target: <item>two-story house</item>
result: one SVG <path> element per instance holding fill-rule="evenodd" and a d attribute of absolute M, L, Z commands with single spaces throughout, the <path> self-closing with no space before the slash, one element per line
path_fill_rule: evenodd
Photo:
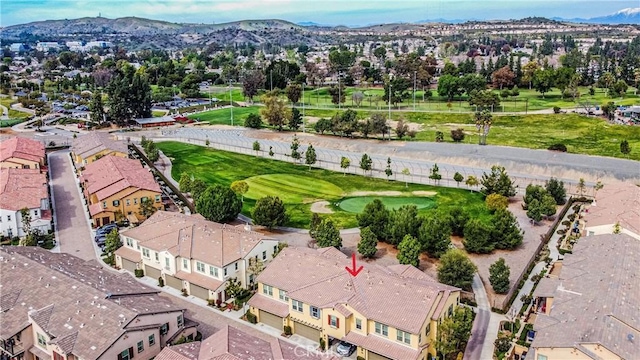
<path fill-rule="evenodd" d="M 140 207 L 143 201 L 151 201 L 152 206 L 158 209 L 164 209 L 161 197 L 162 192 L 151 173 L 137 160 L 108 155 L 87 165 L 80 178 L 81 184 L 93 223 L 96 227 L 119 220 L 118 217 L 126 217 L 131 223 L 137 223 L 146 217 L 140 213 Z"/>
<path fill-rule="evenodd" d="M 22 137 L 13 137 L 0 143 L 0 168 L 11 168 L 38 169 L 45 170 L 45 152 L 44 145 L 38 141 Z"/>
<path fill-rule="evenodd" d="M 2 291 L 0 295 L 0 359 L 53 359 L 57 360 L 102 359 L 110 360 L 151 359 L 158 355 L 163 347 L 182 337 L 195 339 L 197 324 L 184 318 L 185 309 L 175 305 L 169 300 L 159 295 L 159 291 L 141 284 L 128 274 L 116 274 L 104 269 L 94 262 L 89 262 L 65 253 L 53 253 L 37 247 L 18 247 L 11 246 L 0 248 L 0 283 Z"/>
<path fill-rule="evenodd" d="M 227 279 L 236 278 L 246 288 L 254 283 L 255 271 L 252 266 L 253 262 L 258 261 L 264 263 L 269 262 L 277 248 L 278 242 L 261 234 L 238 227 L 208 221 L 200 215 L 188 215 L 172 212 L 158 211 L 139 226 L 124 231 L 120 234 L 123 246 L 116 251 L 116 265 L 131 272 L 142 268 L 145 275 L 157 279 L 162 278 L 166 285 L 180 290 L 184 289 L 189 294 L 207 300 L 224 301 L 228 298 L 225 293 Z"/>
<path fill-rule="evenodd" d="M 74 140 L 71 148 L 73 161 L 75 162 L 77 168 L 80 168 L 97 160 L 105 156 L 109 155 L 126 158 L 128 157 L 128 148 L 126 143 L 115 139 L 109 133 L 97 131 L 93 131 L 85 135 L 80 136 Z"/>
<path fill-rule="evenodd" d="M 47 233 L 51 228 L 51 222 L 52 218 L 49 203 L 49 198 L 46 175 L 36 168 L 31 169 L 21 168 L 0 168 L 0 234 L 9 237 L 17 236 L 22 237 L 26 235 L 22 213 L 22 209 L 27 209 L 30 219 L 29 227 L 33 230 L 37 230 L 43 233 Z"/>
<path fill-rule="evenodd" d="M 315 341 L 324 341 L 326 345 L 336 338 L 357 346 L 357 355 L 367 360 L 388 359 L 426 359 L 429 353 L 435 356 L 435 342 L 438 324 L 443 317 L 451 315 L 459 304 L 460 290 L 437 282 L 411 265 L 399 265 L 386 267 L 365 265 L 362 271 L 354 277 L 344 269 L 351 265 L 351 259 L 333 247 L 315 250 L 306 248 L 285 248 L 257 278 L 259 291 L 249 300 L 250 310 L 260 322 L 282 330 L 289 326 L 294 333 Z"/>

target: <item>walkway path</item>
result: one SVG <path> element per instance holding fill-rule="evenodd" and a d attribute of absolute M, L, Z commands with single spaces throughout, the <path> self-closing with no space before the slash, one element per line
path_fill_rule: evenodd
<path fill-rule="evenodd" d="M 7 120 L 8 118 L 8 114 L 9 112 L 7 107 L 3 105 L 0 105 L 0 109 L 2 109 L 2 113 L 0 117 L 0 120 Z"/>

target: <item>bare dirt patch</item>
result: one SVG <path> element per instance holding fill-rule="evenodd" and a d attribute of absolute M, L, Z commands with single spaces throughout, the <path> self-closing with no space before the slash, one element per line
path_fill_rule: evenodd
<path fill-rule="evenodd" d="M 349 194 L 349 196 L 401 196 L 402 194 L 401 192 L 397 191 L 357 191 Z"/>
<path fill-rule="evenodd" d="M 412 193 L 413 195 L 422 196 L 433 196 L 437 195 L 437 192 L 433 191 L 413 191 Z"/>
<path fill-rule="evenodd" d="M 320 201 L 312 203 L 311 208 L 310 207 L 311 212 L 318 213 L 328 214 L 333 213 L 333 210 L 329 208 L 330 203 L 327 201 Z"/>

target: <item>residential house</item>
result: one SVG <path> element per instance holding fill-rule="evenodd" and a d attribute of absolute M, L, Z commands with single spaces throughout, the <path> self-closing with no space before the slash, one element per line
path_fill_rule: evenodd
<path fill-rule="evenodd" d="M 189 294 L 207 300 L 222 302 L 228 299 L 225 290 L 227 279 L 236 278 L 245 288 L 253 284 L 255 275 L 250 264 L 258 260 L 263 263 L 269 262 L 277 248 L 278 242 L 259 233 L 228 225 L 208 221 L 200 215 L 188 215 L 172 212 L 158 211 L 139 226 L 123 231 L 120 235 L 124 246 L 116 251 L 116 265 L 131 272 L 142 268 L 146 276 L 156 279 L 162 278 L 165 284 L 179 290 L 183 289 Z"/>
<path fill-rule="evenodd" d="M 0 143 L 0 168 L 14 168 L 35 169 L 39 169 L 42 171 L 46 171 L 45 162 L 45 152 L 44 145 L 38 141 L 27 138 L 19 137 L 13 137 Z"/>
<path fill-rule="evenodd" d="M 36 45 L 36 50 L 40 51 L 47 52 L 51 50 L 56 51 L 60 49 L 60 44 L 56 42 L 38 42 Z"/>
<path fill-rule="evenodd" d="M 128 360 L 132 358 L 146 360 L 157 356 L 163 347 L 182 337 L 194 339 L 197 324 L 185 318 L 185 309 L 175 305 L 168 299 L 159 295 L 159 290 L 142 285 L 129 274 L 119 274 L 102 268 L 95 260 L 86 261 L 69 254 L 52 252 L 36 247 L 20 247 L 9 246 L 0 248 L 0 357 L 11 359 L 65 359 L 69 360 L 88 359 Z"/>
<path fill-rule="evenodd" d="M 604 234 L 583 237 L 575 245 L 571 254 L 566 254 L 557 277 L 544 277 L 533 293 L 535 310 L 537 314 L 534 326 L 535 335 L 529 355 L 534 360 L 595 359 L 636 359 L 640 353 L 640 296 L 640 241 L 626 234 Z"/>
<path fill-rule="evenodd" d="M 400 265 L 386 267 L 364 264 L 363 270 L 355 277 L 346 271 L 345 267 L 351 267 L 351 259 L 333 247 L 317 249 L 288 247 L 284 249 L 257 278 L 258 292 L 249 301 L 250 311 L 257 316 L 258 321 L 281 330 L 290 327 L 293 333 L 315 341 L 323 340 L 327 345 L 335 339 L 342 340 L 357 346 L 357 355 L 367 360 L 388 359 L 400 359 L 404 360 L 425 359 L 436 354 L 435 343 L 439 320 L 452 314 L 459 303 L 460 289 L 441 284 L 412 266 Z"/>
<path fill-rule="evenodd" d="M 584 230 L 587 236 L 603 234 L 610 234 L 616 231 L 626 234 L 640 241 L 640 187 L 630 182 L 617 182 L 613 183 L 608 183 L 600 190 L 595 195 L 595 199 L 586 209 L 582 214 Z"/>
<path fill-rule="evenodd" d="M 26 235 L 23 222 L 22 209 L 27 209 L 31 219 L 30 224 L 31 229 L 46 233 L 51 230 L 51 225 L 52 215 L 50 210 L 50 206 L 46 175 L 42 173 L 37 169 L 5 168 L 0 168 L 0 234 L 4 236 L 11 237 L 15 236 L 22 237 Z"/>
<path fill-rule="evenodd" d="M 109 133 L 97 131 L 94 131 L 74 139 L 72 147 L 72 157 L 77 167 L 81 167 L 91 163 L 105 156 L 110 155 L 126 158 L 128 157 L 128 148 L 126 143 L 114 139 Z"/>
<path fill-rule="evenodd" d="M 248 359 L 295 360 L 300 359 L 311 360 L 318 359 L 332 360 L 337 358 L 327 354 L 322 354 L 311 349 L 303 349 L 283 340 L 274 338 L 268 341 L 249 334 L 232 326 L 226 325 L 205 340 L 165 347 L 154 360 L 191 360 L 195 359 L 202 360 L 243 360 Z"/>
<path fill-rule="evenodd" d="M 162 191 L 151 173 L 143 167 L 140 161 L 116 156 L 108 155 L 88 164 L 80 177 L 80 181 L 94 226 L 99 226 L 113 222 L 125 217 L 132 223 L 136 223 L 147 218 L 139 212 L 142 202 L 149 201 L 159 210 L 164 208 L 161 198 Z"/>

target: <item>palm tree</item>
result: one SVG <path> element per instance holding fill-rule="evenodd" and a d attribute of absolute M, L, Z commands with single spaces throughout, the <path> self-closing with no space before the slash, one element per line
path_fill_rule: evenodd
<path fill-rule="evenodd" d="M 482 112 L 479 111 L 475 113 L 475 124 L 479 134 L 479 145 L 486 145 L 486 138 L 490 130 L 492 123 L 492 117 L 491 113 L 487 110 L 483 110 Z"/>

